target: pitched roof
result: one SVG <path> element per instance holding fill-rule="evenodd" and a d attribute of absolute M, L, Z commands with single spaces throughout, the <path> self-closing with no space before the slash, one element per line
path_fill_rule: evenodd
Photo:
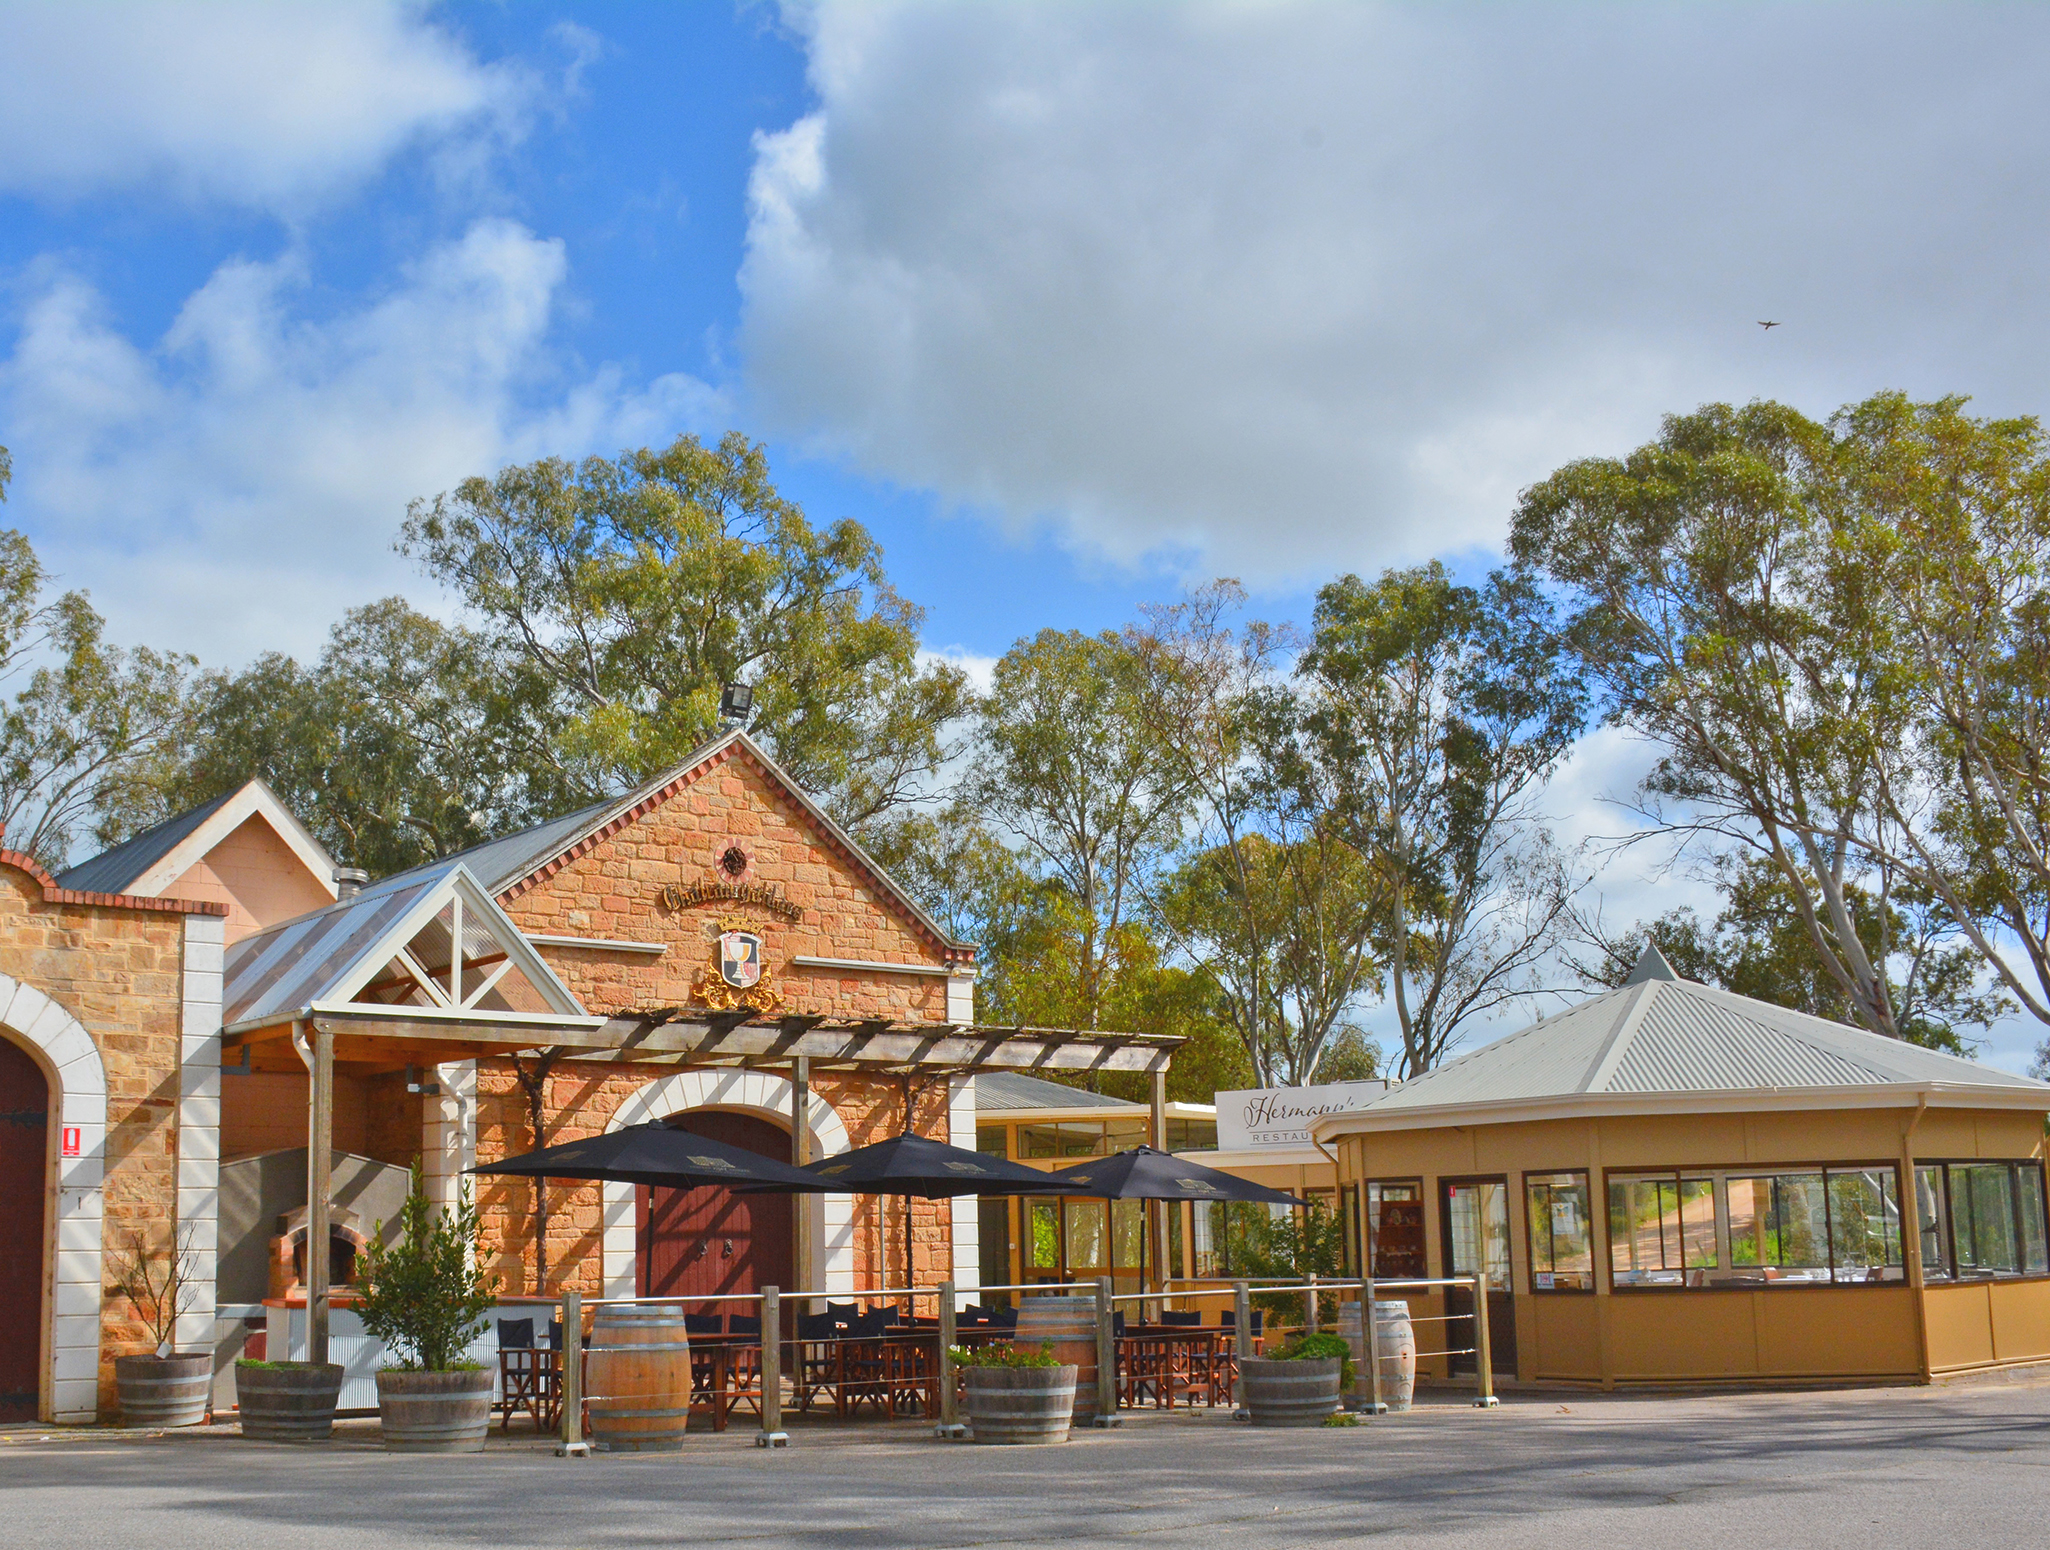
<path fill-rule="evenodd" d="M 128 840 L 57 874 L 56 883 L 63 888 L 108 893 L 123 893 L 233 798 L 233 790 L 140 832 Z"/>
<path fill-rule="evenodd" d="M 975 1075 L 975 1101 L 978 1111 L 1074 1109 L 1091 1108 L 1144 1110 L 1145 1105 L 1014 1072 L 984 1071 Z"/>
<path fill-rule="evenodd" d="M 537 994 L 544 1007 L 526 1009 L 481 1002 L 494 982 L 480 975 L 461 1005 L 421 1005 L 424 1016 L 481 1011 L 511 1016 L 531 1009 L 542 1021 L 594 1023 L 577 1000 L 460 860 L 452 858 L 383 882 L 325 908 L 279 924 L 240 941 L 227 951 L 221 1020 L 228 1031 L 269 1025 L 354 1000 L 405 951 L 437 980 L 445 972 L 454 947 L 450 900 L 462 902 L 462 953 L 464 960 L 507 961 Z M 426 953 L 421 937 L 440 930 L 434 954 Z"/>
<path fill-rule="evenodd" d="M 2050 1085 L 1989 1066 L 1678 978 L 1664 961 L 1647 955 L 1628 985 L 1595 996 L 1397 1087 L 1357 1112 L 1324 1117 L 1315 1127 L 1318 1136 L 1456 1122 L 1471 1111 L 1505 1120 L 1567 1113 L 1672 1111 L 1689 1108 L 1865 1106 L 1928 1095 L 1934 1104 L 2050 1108 Z"/>
<path fill-rule="evenodd" d="M 260 815 L 294 853 L 320 885 L 332 892 L 334 864 L 326 850 L 259 777 L 250 779 L 241 786 L 141 832 L 121 844 L 67 869 L 56 878 L 59 886 L 69 889 L 114 894 L 153 895 L 161 891 L 252 815 Z"/>
<path fill-rule="evenodd" d="M 956 942 L 740 728 L 731 729 L 697 747 L 685 760 L 628 793 L 478 846 L 386 880 L 395 882 L 460 859 L 484 886 L 504 901 L 517 896 L 683 790 L 727 760 L 744 756 L 797 805 L 827 844 L 877 888 L 890 905 L 947 957 L 971 957 L 972 946 Z"/>

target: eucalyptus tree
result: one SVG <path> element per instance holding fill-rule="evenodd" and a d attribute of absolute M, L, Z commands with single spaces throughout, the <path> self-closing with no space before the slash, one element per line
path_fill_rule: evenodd
<path fill-rule="evenodd" d="M 1777 403 L 1755 403 L 1740 409 L 1718 404 L 1665 420 L 1660 437 L 1623 458 L 1574 462 L 1523 494 L 1510 540 L 1516 560 L 1546 573 L 1569 594 L 1573 642 L 1610 720 L 1655 742 L 1665 751 L 1642 788 L 1645 810 L 1668 826 L 1746 849 L 1766 860 L 1783 885 L 1818 961 L 1859 1023 L 1893 1037 L 1903 1032 L 1885 964 L 1899 943 L 1888 931 L 1890 872 L 1873 873 L 1869 843 L 1887 820 L 1887 782 L 1914 744 L 1920 708 L 1915 674 L 1904 671 L 1891 576 L 1896 536 L 1858 503 L 1837 498 L 1841 453 L 1831 429 Z M 1879 936 L 1870 945 L 1859 929 L 1854 891 L 1876 881 Z"/>
<path fill-rule="evenodd" d="M 960 669 L 918 657 L 920 610 L 890 588 L 875 539 L 850 519 L 818 527 L 775 489 L 762 448 L 731 432 L 714 447 L 685 435 L 667 447 L 572 463 L 551 458 L 466 480 L 452 493 L 412 503 L 400 547 L 460 598 L 487 647 L 529 680 L 513 697 L 546 709 L 548 737 L 568 780 L 594 792 L 620 790 L 681 759 L 717 728 L 722 685 L 739 679 L 754 686 L 754 728 L 793 776 L 848 825 L 858 825 L 919 795 L 947 755 L 942 731 L 965 712 L 970 694 Z"/>
<path fill-rule="evenodd" d="M 1328 822 L 1328 803 L 1305 799 L 1301 781 L 1278 777 L 1302 728 L 1286 675 L 1289 654 L 1300 645 L 1293 633 L 1257 622 L 1236 623 L 1246 595 L 1234 581 L 1217 581 L 1170 605 L 1150 607 L 1125 635 L 1145 677 L 1140 707 L 1163 765 L 1188 792 L 1187 819 L 1175 864 L 1161 869 L 1149 890 L 1149 919 L 1168 944 L 1215 987 L 1219 1013 L 1236 1032 L 1262 1085 L 1310 1081 L 1332 1037 L 1362 996 L 1380 987 L 1371 905 L 1376 881 Z"/>
<path fill-rule="evenodd" d="M 1164 757 L 1146 708 L 1146 676 L 1128 641 L 1114 631 L 1095 635 L 1048 629 L 1017 643 L 995 664 L 990 691 L 982 697 L 968 792 L 976 808 L 1017 841 L 1035 874 L 1051 885 L 1073 916 L 1075 938 L 1071 1006 L 1084 1027 L 1097 1025 L 1121 948 L 1142 904 L 1144 881 L 1177 842 L 1191 795 L 1185 773 Z"/>
<path fill-rule="evenodd" d="M 1415 1076 L 1435 1066 L 1466 1025 L 1532 989 L 1531 977 L 1567 921 L 1570 890 L 1534 807 L 1534 797 L 1584 726 L 1585 696 L 1543 593 L 1525 574 L 1494 573 L 1479 587 L 1456 584 L 1440 563 L 1424 567 L 1386 573 L 1374 584 L 1348 574 L 1318 592 L 1312 641 L 1299 666 L 1304 735 L 1300 774 L 1376 882 L 1376 935 L 1402 1039 L 1402 1075 Z"/>

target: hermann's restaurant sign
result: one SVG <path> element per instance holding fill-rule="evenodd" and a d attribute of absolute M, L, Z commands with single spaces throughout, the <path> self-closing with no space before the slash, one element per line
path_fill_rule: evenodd
<path fill-rule="evenodd" d="M 1377 1080 L 1304 1087 L 1216 1092 L 1215 1096 L 1219 1150 L 1226 1151 L 1308 1147 L 1311 1143 L 1309 1125 L 1322 1114 L 1354 1112 L 1386 1094 L 1387 1086 Z"/>

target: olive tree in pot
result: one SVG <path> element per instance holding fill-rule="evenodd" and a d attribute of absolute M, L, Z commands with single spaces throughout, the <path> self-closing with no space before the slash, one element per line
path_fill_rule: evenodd
<path fill-rule="evenodd" d="M 1254 1426 L 1320 1426 L 1341 1409 L 1341 1389 L 1353 1381 L 1353 1364 L 1348 1343 L 1340 1335 L 1320 1333 L 1302 1335 L 1269 1358 L 1245 1358 L 1240 1361 L 1240 1398 Z"/>
<path fill-rule="evenodd" d="M 118 1241 L 112 1255 L 113 1283 L 148 1333 L 155 1350 L 150 1354 L 120 1356 L 115 1359 L 118 1398 L 124 1422 L 138 1426 L 182 1427 L 201 1424 L 208 1412 L 212 1370 L 211 1353 L 176 1353 L 173 1349 L 177 1319 L 190 1308 L 197 1290 L 192 1224 L 186 1223 L 161 1248 L 140 1228 L 132 1228 Z"/>
<path fill-rule="evenodd" d="M 451 1209 L 439 1213 L 427 1199 L 416 1167 L 395 1243 L 368 1247 L 358 1265 L 363 1297 L 359 1312 L 367 1331 L 382 1341 L 395 1362 L 377 1372 L 383 1442 L 392 1451 L 481 1452 L 489 1423 L 493 1374 L 479 1363 L 464 1360 L 464 1352 L 481 1329 L 494 1300 L 490 1282 L 479 1266 L 479 1214 L 466 1185 Z"/>
<path fill-rule="evenodd" d="M 965 1408 L 976 1444 L 1060 1443 L 1068 1440 L 1073 1414 L 1078 1368 L 1058 1361 L 1049 1342 L 1042 1342 L 1036 1349 L 997 1343 L 974 1350 L 954 1347 L 949 1354 L 962 1373 Z"/>

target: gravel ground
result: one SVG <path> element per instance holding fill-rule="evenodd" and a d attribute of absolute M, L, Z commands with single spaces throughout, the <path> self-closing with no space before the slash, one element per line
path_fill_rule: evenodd
<path fill-rule="evenodd" d="M 2050 1381 L 1949 1387 L 1687 1397 L 1509 1396 L 1494 1413 L 1449 1403 L 1350 1429 L 1252 1431 L 1219 1414 L 1139 1414 L 1117 1431 L 1080 1433 L 1063 1448 L 994 1449 L 939 1441 L 917 1424 L 795 1425 L 790 1449 L 758 1451 L 747 1428 L 693 1437 L 684 1455 L 559 1460 L 531 1434 L 498 1440 L 480 1457 L 385 1456 L 372 1423 L 347 1423 L 327 1448 L 246 1443 L 229 1427 L 157 1436 L 16 1428 L 0 1433 L 0 1546 L 364 1550 L 402 1547 L 820 1546 L 933 1547 L 999 1545 L 1252 1547 L 1349 1544 L 1726 1550 L 1730 1546 L 2040 1547 L 2050 1543 Z"/>

